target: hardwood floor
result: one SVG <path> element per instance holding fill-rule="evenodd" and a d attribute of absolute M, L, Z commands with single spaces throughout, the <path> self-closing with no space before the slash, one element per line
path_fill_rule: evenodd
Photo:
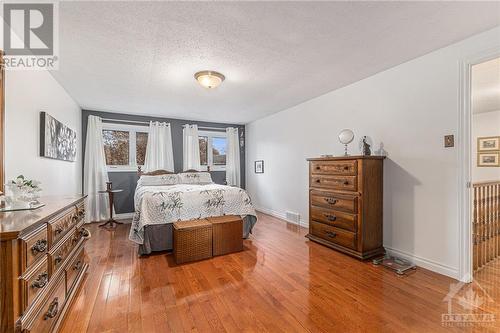
<path fill-rule="evenodd" d="M 254 233 L 245 243 L 245 251 L 199 262 L 175 266 L 171 255 L 162 253 L 143 258 L 137 256 L 137 246 L 128 240 L 129 225 L 119 225 L 114 233 L 90 225 L 92 237 L 86 246 L 90 264 L 89 275 L 71 308 L 62 328 L 62 332 L 243 332 L 413 332 L 498 331 L 498 324 L 488 327 L 442 327 L 441 315 L 448 312 L 448 304 L 443 301 L 455 281 L 451 279 L 420 268 L 413 274 L 402 277 L 370 263 L 359 261 L 303 238 L 307 230 L 260 213 Z M 490 312 L 499 315 L 499 284 L 483 281 L 481 285 L 493 300 L 468 313 Z M 463 310 L 454 299 L 453 311 L 463 314 Z M 496 265 L 496 278 L 500 278 L 500 265 Z"/>

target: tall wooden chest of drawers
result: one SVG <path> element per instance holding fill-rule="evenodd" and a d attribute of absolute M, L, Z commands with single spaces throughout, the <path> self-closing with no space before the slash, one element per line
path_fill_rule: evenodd
<path fill-rule="evenodd" d="M 309 232 L 307 238 L 360 259 L 366 259 L 384 253 L 383 244 L 383 163 L 384 157 L 378 156 L 347 156 L 343 157 L 313 158 L 309 159 Z"/>
<path fill-rule="evenodd" d="M 0 307 L 1 311 L 0 332 L 39 332 L 44 333 L 57 331 L 72 300 L 82 282 L 88 266 L 84 253 L 84 241 L 88 233 L 84 226 L 85 209 L 83 196 L 76 197 L 46 197 L 41 199 L 46 205 L 41 208 L 30 211 L 20 211 L 0 213 Z"/>

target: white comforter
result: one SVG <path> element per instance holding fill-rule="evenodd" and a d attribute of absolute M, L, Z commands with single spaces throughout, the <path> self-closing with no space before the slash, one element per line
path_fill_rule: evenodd
<path fill-rule="evenodd" d="M 236 187 L 214 184 L 201 185 L 179 184 L 180 185 L 156 186 L 138 186 L 134 197 L 135 203 L 135 212 L 130 230 L 129 239 L 139 244 L 143 244 L 144 234 L 144 226 L 152 224 L 163 224 L 205 217 L 227 215 L 236 215 L 245 216 L 249 215 L 256 216 L 251 200 L 245 190 Z"/>

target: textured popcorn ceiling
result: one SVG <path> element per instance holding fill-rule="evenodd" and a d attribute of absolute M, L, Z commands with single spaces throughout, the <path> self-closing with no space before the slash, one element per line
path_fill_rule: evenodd
<path fill-rule="evenodd" d="M 83 108 L 129 113 L 215 121 L 245 123 L 269 115 L 455 42 L 500 24 L 500 3 L 383 2 L 249 2 L 245 3 L 227 2 L 60 2 L 60 69 L 52 73 Z M 216 90 L 207 90 L 198 85 L 192 76 L 195 72 L 206 69 L 220 71 L 226 76 L 226 81 Z"/>

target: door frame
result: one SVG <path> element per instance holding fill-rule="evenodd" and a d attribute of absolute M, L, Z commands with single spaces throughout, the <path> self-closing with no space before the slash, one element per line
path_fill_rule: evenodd
<path fill-rule="evenodd" d="M 473 266 L 472 222 L 471 218 L 472 206 L 471 188 L 472 152 L 472 135 L 471 131 L 472 123 L 471 94 L 471 70 L 472 66 L 495 58 L 500 57 L 500 45 L 491 49 L 485 50 L 479 53 L 466 58 L 459 62 L 459 135 L 458 139 L 459 149 L 458 153 L 459 177 L 458 181 L 459 189 L 458 193 L 459 223 L 459 263 L 458 280 L 468 283 L 473 281 Z"/>

